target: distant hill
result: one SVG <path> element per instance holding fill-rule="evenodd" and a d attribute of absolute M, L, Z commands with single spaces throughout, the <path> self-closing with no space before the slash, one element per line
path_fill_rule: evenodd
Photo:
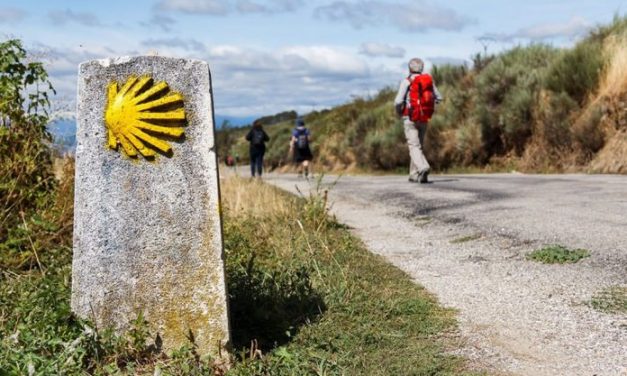
<path fill-rule="evenodd" d="M 76 123 L 74 119 L 57 119 L 52 122 L 48 125 L 48 129 L 53 136 L 53 141 L 56 147 L 62 152 L 69 152 L 73 153 L 75 149 L 76 145 Z"/>

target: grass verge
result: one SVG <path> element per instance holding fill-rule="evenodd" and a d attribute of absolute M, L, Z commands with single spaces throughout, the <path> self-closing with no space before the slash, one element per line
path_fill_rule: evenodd
<path fill-rule="evenodd" d="M 247 346 L 252 338 L 257 338 L 263 359 L 251 360 L 250 347 L 241 352 L 240 362 L 231 372 L 236 375 L 265 374 L 349 374 L 382 375 L 463 374 L 464 363 L 462 359 L 446 354 L 445 349 L 453 344 L 444 339 L 444 334 L 456 329 L 453 311 L 441 308 L 425 290 L 416 285 L 402 272 L 366 250 L 361 243 L 327 215 L 324 195 L 312 196 L 302 201 L 264 184 L 231 178 L 223 184 L 226 224 L 226 247 L 230 276 L 232 268 L 242 270 L 252 261 L 267 275 L 276 275 L 279 270 L 285 279 L 296 273 L 308 286 L 301 300 L 307 308 L 300 310 L 301 314 L 280 326 L 272 333 L 239 335 L 237 325 L 239 314 L 232 314 L 235 346 Z M 239 287 L 229 284 L 231 294 L 239 295 Z M 256 311 L 256 304 L 239 308 Z M 283 321 L 285 316 L 277 315 L 272 321 Z M 249 317 L 259 314 L 245 313 Z"/>
<path fill-rule="evenodd" d="M 452 375 L 469 374 L 463 359 L 447 354 L 456 344 L 449 334 L 455 330 L 454 312 L 440 307 L 429 293 L 415 284 L 402 272 L 366 250 L 362 244 L 329 216 L 324 195 L 298 199 L 259 182 L 236 178 L 223 181 L 224 236 L 234 352 L 232 369 L 226 371 L 211 359 L 198 357 L 193 343 L 167 355 L 149 345 L 155 337 L 140 315 L 126 335 L 119 336 L 75 317 L 69 308 L 71 251 L 68 237 L 62 246 L 38 252 L 42 267 L 26 271 L 3 269 L 0 274 L 0 375 L 29 374 L 86 374 L 237 375 Z"/>
<path fill-rule="evenodd" d="M 572 250 L 560 245 L 550 245 L 534 251 L 527 255 L 527 259 L 549 264 L 553 264 L 558 263 L 558 264 L 573 263 L 577 262 L 582 259 L 590 256 L 590 251 L 583 249 L 576 249 Z"/>

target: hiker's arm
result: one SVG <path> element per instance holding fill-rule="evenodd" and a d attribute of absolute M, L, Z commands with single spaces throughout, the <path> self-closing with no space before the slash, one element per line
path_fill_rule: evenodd
<path fill-rule="evenodd" d="M 406 94 L 409 86 L 409 82 L 407 79 L 403 79 L 400 84 L 397 94 L 395 98 L 394 103 L 396 105 L 404 103 L 406 99 Z"/>
<path fill-rule="evenodd" d="M 395 110 L 398 115 L 401 116 L 405 105 L 407 91 L 409 86 L 409 82 L 407 79 L 403 79 L 400 84 L 400 86 L 394 101 Z"/>
<path fill-rule="evenodd" d="M 252 131 L 253 130 L 249 131 L 245 137 L 245 138 L 247 141 L 251 141 L 252 139 Z"/>
<path fill-rule="evenodd" d="M 264 137 L 264 142 L 268 142 L 270 139 L 268 135 L 265 131 L 263 131 Z"/>

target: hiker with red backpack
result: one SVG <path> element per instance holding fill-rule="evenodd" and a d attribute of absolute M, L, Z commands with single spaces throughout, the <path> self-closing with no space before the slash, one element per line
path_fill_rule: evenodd
<path fill-rule="evenodd" d="M 428 175 L 430 171 L 430 166 L 423 153 L 423 145 L 428 123 L 434 112 L 435 104 L 440 102 L 442 98 L 429 74 L 423 73 L 424 63 L 420 58 L 412 58 L 409 62 L 409 75 L 401 83 L 394 102 L 396 113 L 402 118 L 410 156 L 409 182 L 428 183 Z"/>

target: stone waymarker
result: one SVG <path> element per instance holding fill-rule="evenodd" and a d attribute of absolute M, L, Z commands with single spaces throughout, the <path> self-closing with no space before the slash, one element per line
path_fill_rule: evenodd
<path fill-rule="evenodd" d="M 72 308 L 79 316 L 95 320 L 99 328 L 112 327 L 121 333 L 142 312 L 152 329 L 160 335 L 164 349 L 177 348 L 187 343 L 190 330 L 201 354 L 215 354 L 229 342 L 229 335 L 222 246 L 222 241 L 211 88 L 208 66 L 206 62 L 150 56 L 89 61 L 79 66 L 78 96 Z"/>

